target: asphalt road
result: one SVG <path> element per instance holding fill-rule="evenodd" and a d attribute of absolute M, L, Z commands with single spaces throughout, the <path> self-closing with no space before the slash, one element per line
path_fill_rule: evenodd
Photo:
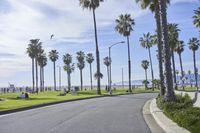
<path fill-rule="evenodd" d="M 0 116 L 0 133 L 150 133 L 150 130 L 144 120 L 142 113 L 142 108 L 144 104 L 147 100 L 156 96 L 158 94 L 137 94 L 133 95 L 127 95 L 110 97 L 106 97 L 86 100 L 64 103 L 41 108 L 24 111 L 6 115 Z"/>

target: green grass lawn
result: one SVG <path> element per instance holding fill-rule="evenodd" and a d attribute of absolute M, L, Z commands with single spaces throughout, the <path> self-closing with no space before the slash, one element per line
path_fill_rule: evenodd
<path fill-rule="evenodd" d="M 194 87 L 186 86 L 185 89 L 185 91 L 191 92 L 189 91 L 193 92 L 196 91 L 196 87 L 192 86 Z M 179 87 L 178 90 L 183 90 L 182 87 Z"/>
<path fill-rule="evenodd" d="M 72 93 L 65 95 L 67 96 L 57 96 L 62 92 L 55 91 L 41 92 L 38 94 L 29 94 L 29 97 L 31 98 L 25 99 L 21 99 L 15 98 L 21 94 L 22 93 L 5 93 L 7 94 L 0 93 L 0 99 L 4 100 L 2 101 L 0 101 L 0 110 L 4 110 L 13 109 L 30 106 L 36 105 L 53 102 L 66 100 L 73 99 L 84 98 L 100 96 L 96 94 L 96 90 L 90 90 L 86 91 L 79 91 L 76 95 L 70 94 Z M 127 89 L 116 88 L 118 89 L 114 90 L 113 91 L 113 95 L 122 94 L 128 94 Z M 152 92 L 152 90 L 147 90 L 140 88 L 138 88 L 133 90 L 133 93 Z M 107 95 L 108 93 L 104 90 L 102 90 L 102 95 Z M 156 92 L 158 92 L 158 90 L 153 91 Z"/>

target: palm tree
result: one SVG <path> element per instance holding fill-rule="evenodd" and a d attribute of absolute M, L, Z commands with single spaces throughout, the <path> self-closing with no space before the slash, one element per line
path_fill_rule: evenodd
<path fill-rule="evenodd" d="M 178 29 L 178 24 L 173 23 L 169 23 L 171 24 L 168 24 L 169 41 L 169 43 L 171 51 L 172 60 L 173 72 L 174 79 L 175 89 L 177 89 L 176 74 L 175 70 L 176 72 L 175 65 L 174 52 L 177 46 L 178 42 L 178 31 L 179 33 L 180 29 Z"/>
<path fill-rule="evenodd" d="M 38 64 L 40 67 L 40 87 L 41 91 L 44 91 L 44 68 L 47 64 L 47 59 L 46 54 L 42 53 L 40 55 L 39 53 L 38 60 Z"/>
<path fill-rule="evenodd" d="M 76 58 L 78 62 L 77 65 L 78 69 L 79 67 L 80 73 L 80 78 L 81 86 L 81 90 L 83 90 L 83 81 L 82 70 L 84 69 L 85 65 L 85 56 L 84 52 L 80 51 L 78 52 L 77 53 L 77 57 Z"/>
<path fill-rule="evenodd" d="M 58 50 L 51 50 L 49 53 L 49 57 L 50 59 L 53 63 L 54 77 L 54 92 L 56 89 L 56 68 L 55 70 L 56 64 L 57 59 L 58 61 L 59 55 L 57 54 L 60 54 L 56 51 Z"/>
<path fill-rule="evenodd" d="M 34 66 L 35 52 L 34 54 L 35 50 L 34 46 L 31 42 L 29 45 L 28 43 L 28 47 L 26 52 L 28 55 L 32 60 L 32 87 L 34 92 L 35 90 L 35 81 L 34 74 L 35 76 L 34 71 Z"/>
<path fill-rule="evenodd" d="M 109 57 L 105 57 L 104 60 L 104 64 L 105 64 L 107 68 L 107 72 L 108 82 L 108 86 L 109 84 L 109 67 L 111 64 L 111 59 Z"/>
<path fill-rule="evenodd" d="M 86 61 L 89 63 L 90 67 L 90 78 L 91 86 L 91 90 L 93 90 L 92 79 L 92 62 L 94 61 L 94 57 L 92 53 L 88 53 L 86 57 Z"/>
<path fill-rule="evenodd" d="M 98 42 L 97 33 L 96 18 L 95 10 L 100 6 L 100 2 L 102 2 L 105 0 L 79 0 L 80 2 L 80 6 L 82 6 L 82 8 L 86 8 L 87 9 L 92 10 L 93 16 L 94 26 L 95 36 L 96 50 L 96 54 L 97 70 L 97 75 L 101 75 L 100 68 L 100 60 L 99 53 Z M 99 77 L 97 77 L 97 94 L 101 95 L 99 94 L 101 94 L 100 81 L 101 78 Z"/>
<path fill-rule="evenodd" d="M 103 78 L 103 74 L 101 73 L 95 73 L 94 75 L 95 79 L 101 78 L 102 79 Z"/>
<path fill-rule="evenodd" d="M 198 49 L 200 45 L 199 40 L 196 38 L 191 38 L 189 41 L 188 46 L 189 44 L 189 49 L 192 50 L 193 54 L 194 69 L 195 78 L 196 84 L 197 90 L 198 88 L 198 81 L 197 74 L 198 76 L 196 69 L 197 71 L 196 62 L 196 52 Z"/>
<path fill-rule="evenodd" d="M 191 88 L 192 86 L 192 81 L 191 74 L 191 70 L 188 70 L 189 79 L 190 83 Z"/>
<path fill-rule="evenodd" d="M 65 65 L 64 64 L 64 69 L 67 73 L 68 83 L 68 91 L 71 91 L 71 74 L 74 70 L 75 68 L 73 63 L 72 65 L 72 55 L 71 55 L 68 53 L 63 56 L 63 61 Z M 64 91 L 66 92 L 66 88 Z"/>
<path fill-rule="evenodd" d="M 121 14 L 117 20 L 116 18 L 116 25 L 115 30 L 120 34 L 125 37 L 127 38 L 128 52 L 128 65 L 129 81 L 129 92 L 132 92 L 131 87 L 131 65 L 130 52 L 129 37 L 132 31 L 133 31 L 133 27 L 135 24 L 134 19 L 132 19 L 130 14 L 124 14 L 126 15 Z"/>
<path fill-rule="evenodd" d="M 175 74 L 176 72 L 176 79 L 178 79 L 179 71 L 180 70 L 176 70 Z M 177 82 L 178 82 L 178 81 L 177 80 Z M 177 83 L 176 82 L 176 84 L 177 84 Z"/>
<path fill-rule="evenodd" d="M 160 93 L 161 96 L 164 96 L 165 92 L 164 78 L 163 69 L 163 52 L 162 54 L 163 49 L 162 34 L 161 19 L 160 12 L 159 14 L 160 10 L 159 1 L 157 0 L 152 1 L 150 0 L 136 0 L 137 3 L 140 3 L 141 8 L 144 9 L 149 8 L 154 14 L 155 12 L 155 16 L 154 16 L 156 21 L 157 33 L 158 52 L 159 68 L 159 72 L 161 88 Z M 169 3 L 169 0 L 166 0 L 167 3 Z"/>
<path fill-rule="evenodd" d="M 159 0 L 160 11 L 161 21 L 160 21 L 161 23 L 163 39 L 164 49 L 165 56 L 164 57 L 165 63 L 164 61 L 165 70 L 166 84 L 167 92 L 165 96 L 165 101 L 175 101 L 176 99 L 173 88 L 173 82 L 171 66 L 170 55 L 170 50 L 168 34 L 167 19 L 167 13 L 166 9 L 167 11 L 166 1 L 162 0 Z"/>
<path fill-rule="evenodd" d="M 149 61 L 147 60 L 142 60 L 141 65 L 145 71 L 146 82 L 147 80 L 148 82 L 147 77 L 147 70 L 149 66 Z M 145 89 L 147 89 L 147 84 L 145 84 Z"/>
<path fill-rule="evenodd" d="M 176 46 L 175 50 L 179 56 L 180 65 L 181 69 L 181 73 L 182 87 L 184 91 L 184 79 L 183 81 L 184 75 L 182 63 L 182 56 L 181 55 L 184 50 L 184 44 L 183 43 L 185 42 L 181 41 L 178 41 L 177 48 Z"/>
<path fill-rule="evenodd" d="M 33 50 L 33 53 L 31 54 L 34 54 L 33 59 L 35 58 L 35 62 L 36 76 L 36 91 L 38 94 L 38 60 L 37 62 L 38 58 L 38 54 L 43 52 L 42 49 L 42 41 L 41 43 L 39 39 L 31 39 L 30 42 L 31 47 L 32 45 L 32 49 L 29 50 Z M 32 68 L 33 71 L 32 72 L 34 73 L 34 67 L 32 67 L 33 69 Z M 34 61 L 32 59 L 32 61 L 34 65 Z M 35 91 L 34 88 L 33 91 Z M 34 79 L 34 76 L 33 77 Z"/>
<path fill-rule="evenodd" d="M 200 28 L 200 7 L 196 10 L 194 10 L 194 14 L 196 15 L 193 16 L 194 20 L 193 22 L 196 27 L 199 28 Z M 199 32 L 200 34 L 200 31 Z M 200 37 L 200 36 L 199 35 L 199 37 Z"/>
<path fill-rule="evenodd" d="M 196 15 L 193 16 L 194 20 L 193 22 L 195 26 L 196 25 L 197 28 L 200 28 L 200 7 L 196 10 L 194 10 L 194 14 Z"/>
<path fill-rule="evenodd" d="M 153 84 L 152 88 L 154 89 L 153 80 L 154 80 L 154 76 L 152 63 L 151 54 L 151 49 L 149 49 L 153 46 L 154 42 L 154 37 L 148 32 L 147 34 L 143 34 L 143 37 L 139 38 L 141 39 L 139 40 L 142 47 L 147 49 L 148 50 L 150 63 L 151 68 L 152 82 L 152 86 Z"/>

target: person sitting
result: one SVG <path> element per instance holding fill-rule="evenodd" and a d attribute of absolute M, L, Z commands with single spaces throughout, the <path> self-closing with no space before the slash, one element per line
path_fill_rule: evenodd
<path fill-rule="evenodd" d="M 23 91 L 22 94 L 16 98 L 21 98 L 22 99 L 26 98 L 25 93 Z"/>
<path fill-rule="evenodd" d="M 29 95 L 26 91 L 25 96 L 25 98 L 29 98 Z"/>

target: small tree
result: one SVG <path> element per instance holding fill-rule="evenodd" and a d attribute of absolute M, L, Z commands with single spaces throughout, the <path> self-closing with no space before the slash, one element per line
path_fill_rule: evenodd
<path fill-rule="evenodd" d="M 94 57 L 92 53 L 88 53 L 86 57 L 86 61 L 89 63 L 90 67 L 90 77 L 91 87 L 91 91 L 93 89 L 92 80 L 92 62 L 94 61 Z"/>
<path fill-rule="evenodd" d="M 68 91 L 71 91 L 71 74 L 74 70 L 75 68 L 73 63 L 72 65 L 72 55 L 71 55 L 67 53 L 68 54 L 66 54 L 63 56 L 63 60 L 64 64 L 65 64 L 63 68 L 65 68 L 63 69 L 67 72 L 68 84 Z M 66 92 L 66 88 L 64 91 Z"/>
<path fill-rule="evenodd" d="M 81 90 L 83 90 L 83 81 L 82 70 L 84 69 L 85 65 L 85 56 L 84 52 L 80 51 L 78 52 L 77 53 L 77 57 L 76 57 L 78 62 L 77 63 L 77 67 L 79 68 L 80 72 L 80 78 L 81 86 Z"/>
<path fill-rule="evenodd" d="M 193 59 L 194 67 L 194 71 L 196 84 L 195 86 L 197 87 L 198 90 L 198 79 L 197 74 L 198 76 L 196 69 L 197 71 L 196 62 L 196 52 L 199 48 L 200 44 L 198 39 L 196 38 L 191 38 L 189 41 L 188 46 L 189 44 L 189 49 L 192 50 L 193 54 Z"/>
<path fill-rule="evenodd" d="M 143 60 L 141 64 L 141 65 L 145 71 L 145 73 L 146 81 L 148 81 L 147 78 L 147 70 L 149 66 L 149 61 L 145 60 Z M 145 89 L 147 89 L 147 84 L 145 84 Z M 146 82 L 146 83 L 147 83 L 148 82 Z"/>
<path fill-rule="evenodd" d="M 56 51 L 58 50 L 51 50 L 49 53 L 49 57 L 52 62 L 53 62 L 53 66 L 54 78 L 54 92 L 56 89 L 56 61 L 58 60 L 59 56 L 58 54 L 60 54 Z"/>
<path fill-rule="evenodd" d="M 108 86 L 109 84 L 109 78 L 110 80 L 109 75 L 109 67 L 111 64 L 111 59 L 109 57 L 105 57 L 104 60 L 104 64 L 105 64 L 107 68 L 107 72 L 108 82 Z M 110 87 L 110 89 L 111 89 L 111 88 Z"/>

